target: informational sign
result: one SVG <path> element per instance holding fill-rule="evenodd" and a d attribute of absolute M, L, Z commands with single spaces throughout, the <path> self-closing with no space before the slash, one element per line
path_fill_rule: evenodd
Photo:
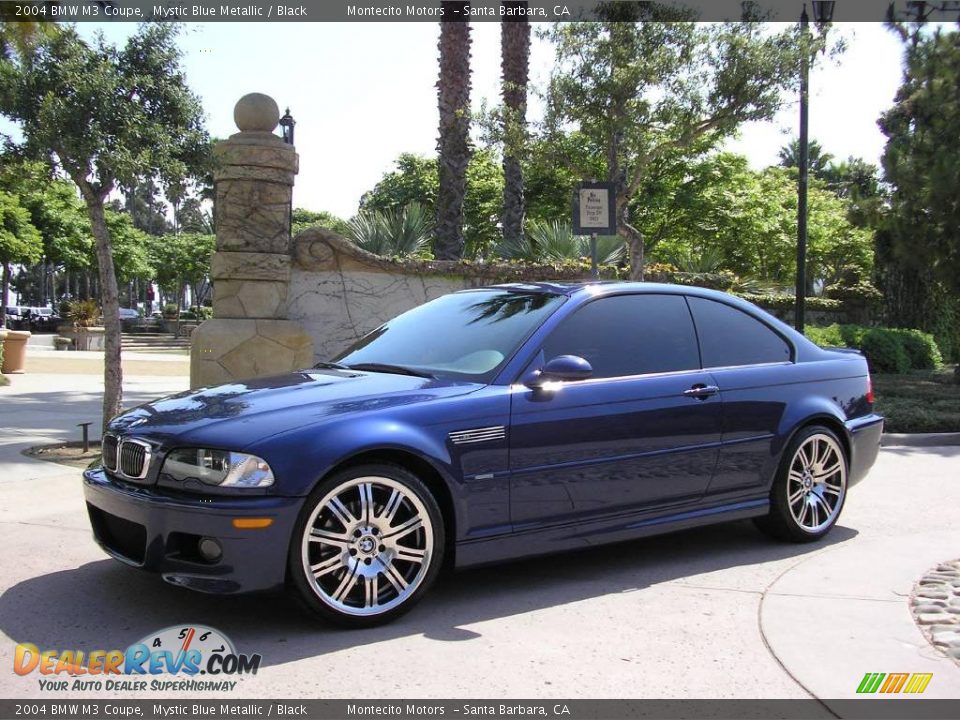
<path fill-rule="evenodd" d="M 598 182 L 584 182 L 577 187 L 574 198 L 573 217 L 573 233 L 579 235 L 613 235 L 617 234 L 616 221 L 616 199 L 614 183 Z"/>

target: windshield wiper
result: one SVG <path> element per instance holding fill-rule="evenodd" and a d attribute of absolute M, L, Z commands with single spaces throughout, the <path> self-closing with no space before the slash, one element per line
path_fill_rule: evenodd
<path fill-rule="evenodd" d="M 330 369 L 347 370 L 352 369 L 347 366 L 339 363 L 333 362 L 323 361 L 325 362 L 319 362 L 314 365 L 314 369 Z"/>
<path fill-rule="evenodd" d="M 349 369 L 398 374 L 427 378 L 435 378 L 431 374 L 415 369 L 398 365 L 379 363 L 358 363 L 349 366 Z"/>

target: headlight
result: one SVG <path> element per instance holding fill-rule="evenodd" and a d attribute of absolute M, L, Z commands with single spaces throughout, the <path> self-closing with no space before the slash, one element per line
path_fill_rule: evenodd
<path fill-rule="evenodd" d="M 259 457 L 242 453 L 220 450 L 197 448 L 185 448 L 171 451 L 165 459 L 160 476 L 166 476 L 173 481 L 186 483 L 196 481 L 211 486 L 245 488 L 262 488 L 274 484 L 274 477 L 268 464 Z"/>

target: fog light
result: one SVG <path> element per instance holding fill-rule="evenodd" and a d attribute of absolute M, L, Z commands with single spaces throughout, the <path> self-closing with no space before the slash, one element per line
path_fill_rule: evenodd
<path fill-rule="evenodd" d="M 209 537 L 202 537 L 198 544 L 198 549 L 202 557 L 209 562 L 216 562 L 222 557 L 222 549 L 218 541 Z"/>

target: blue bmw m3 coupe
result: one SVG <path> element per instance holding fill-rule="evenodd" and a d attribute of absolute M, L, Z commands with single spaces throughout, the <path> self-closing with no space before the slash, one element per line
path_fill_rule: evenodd
<path fill-rule="evenodd" d="M 124 563 L 158 573 L 168 582 L 203 592 L 224 593 L 290 588 L 316 613 L 344 625 L 363 626 L 384 622 L 408 610 L 430 587 L 444 563 L 463 567 L 623 540 L 746 517 L 778 540 L 816 542 L 835 526 L 850 487 L 862 479 L 876 459 L 884 419 L 874 413 L 867 363 L 857 352 L 823 349 L 751 304 L 719 292 L 673 285 L 602 283 L 503 285 L 449 294 L 394 318 L 330 361 L 292 374 L 204 388 L 142 405 L 113 419 L 103 439 L 102 466 L 84 472 L 85 497 L 95 538 L 105 551 Z"/>

